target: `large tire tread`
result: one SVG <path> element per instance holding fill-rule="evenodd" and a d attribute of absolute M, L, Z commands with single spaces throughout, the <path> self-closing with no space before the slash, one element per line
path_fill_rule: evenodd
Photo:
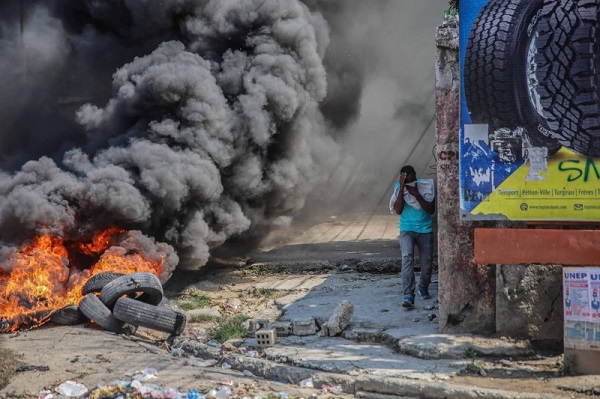
<path fill-rule="evenodd" d="M 465 53 L 463 78 L 467 105 L 473 123 L 481 123 L 488 124 L 492 132 L 501 128 L 515 129 L 520 126 L 524 128 L 528 139 L 533 146 L 547 148 L 550 155 L 560 150 L 560 145 L 531 103 L 527 87 L 527 47 L 531 21 L 542 6 L 544 0 L 490 0 L 482 9 L 478 15 L 469 36 Z"/>
<path fill-rule="evenodd" d="M 82 294 L 86 295 L 93 292 L 100 292 L 105 285 L 118 277 L 123 276 L 123 273 L 104 272 L 93 275 L 89 278 L 82 288 Z"/>
<path fill-rule="evenodd" d="M 112 313 L 101 301 L 94 293 L 90 293 L 81 299 L 79 306 L 80 311 L 90 320 L 107 330 L 116 333 L 120 333 L 125 323 L 122 321 L 114 317 Z"/>
<path fill-rule="evenodd" d="M 85 316 L 79 309 L 76 305 L 68 305 L 59 309 L 52 313 L 50 317 L 50 321 L 57 324 L 66 325 L 75 325 L 84 323 L 86 320 Z"/>
<path fill-rule="evenodd" d="M 537 66 L 538 94 L 540 98 L 544 114 L 550 128 L 562 144 L 576 152 L 592 157 L 600 157 L 600 151 L 600 2 L 596 0 L 546 0 L 536 27 L 539 38 L 538 52 L 535 59 Z"/>
<path fill-rule="evenodd" d="M 145 272 L 138 272 L 124 275 L 113 280 L 105 285 L 100 292 L 100 300 L 109 308 L 113 307 L 118 298 L 137 293 L 144 293 L 137 299 L 152 305 L 157 305 L 163 300 L 163 288 L 157 276 L 151 273 Z"/>
<path fill-rule="evenodd" d="M 164 307 L 160 307 L 138 301 L 130 298 L 122 297 L 117 300 L 113 310 L 114 316 L 123 322 L 164 332 L 174 335 L 180 335 L 184 330 L 186 323 L 186 318 L 185 314 Z"/>

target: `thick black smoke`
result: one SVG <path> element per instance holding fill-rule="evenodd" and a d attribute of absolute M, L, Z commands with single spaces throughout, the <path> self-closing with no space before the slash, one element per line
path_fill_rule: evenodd
<path fill-rule="evenodd" d="M 2 104 L 14 103 L 0 115 L 9 122 L 2 136 L 2 161 L 5 170 L 0 177 L 0 233 L 5 245 L 15 244 L 35 234 L 48 233 L 71 239 L 86 238 L 93 230 L 113 225 L 135 230 L 175 246 L 183 267 L 198 268 L 207 262 L 210 250 L 233 236 L 284 220 L 301 208 L 312 187 L 327 178 L 327 173 L 339 160 L 339 147 L 329 135 L 319 105 L 328 93 L 323 59 L 328 43 L 328 27 L 323 17 L 296 0 L 179 0 L 157 1 L 127 0 L 104 2 L 89 0 L 25 2 L 5 1 L 0 7 L 2 40 L 0 44 L 1 62 Z"/>
<path fill-rule="evenodd" d="M 49 233 L 75 240 L 87 240 L 93 231 L 113 224 L 130 230 L 127 241 L 141 243 L 134 248 L 149 248 L 155 241 L 172 268 L 178 260 L 163 242 L 174 246 L 184 268 L 199 268 L 207 262 L 211 250 L 232 238 L 260 232 L 270 225 L 288 223 L 302 209 L 325 209 L 330 202 L 338 205 L 353 198 L 380 201 L 402 162 L 412 162 L 420 173 L 430 165 L 432 141 L 434 31 L 447 0 L 345 0 L 1 0 L 0 9 L 0 252 L 5 253 L 38 233 Z"/>

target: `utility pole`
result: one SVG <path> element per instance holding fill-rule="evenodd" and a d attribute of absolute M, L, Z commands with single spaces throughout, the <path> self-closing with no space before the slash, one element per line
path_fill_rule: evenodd
<path fill-rule="evenodd" d="M 20 0 L 20 37 L 21 57 L 23 76 L 23 82 L 27 84 L 27 63 L 26 56 L 25 35 L 26 13 L 26 6 L 25 4 L 26 0 Z"/>

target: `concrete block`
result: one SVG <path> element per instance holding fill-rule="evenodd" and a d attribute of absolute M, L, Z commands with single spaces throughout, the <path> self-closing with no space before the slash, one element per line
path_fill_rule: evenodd
<path fill-rule="evenodd" d="M 265 319 L 253 319 L 255 318 L 247 320 L 248 326 L 247 337 L 254 337 L 256 332 L 261 329 L 265 329 L 267 328 L 269 324 L 269 320 Z"/>
<path fill-rule="evenodd" d="M 312 318 L 305 318 L 301 319 L 296 319 L 292 321 L 292 331 L 294 335 L 301 336 L 314 335 L 317 331 L 315 320 Z"/>
<path fill-rule="evenodd" d="M 275 322 L 272 324 L 272 328 L 276 330 L 276 335 L 280 337 L 286 337 L 292 334 L 292 324 L 291 322 L 279 321 L 280 322 Z"/>
<path fill-rule="evenodd" d="M 276 334 L 275 329 L 261 329 L 256 331 L 255 335 L 257 346 L 262 347 L 275 345 L 276 341 Z"/>
<path fill-rule="evenodd" d="M 326 324 L 327 330 L 327 335 L 332 336 L 338 335 L 340 333 L 345 329 L 349 322 L 353 314 L 354 306 L 348 301 L 344 300 L 337 305 L 333 313 L 330 317 Z"/>

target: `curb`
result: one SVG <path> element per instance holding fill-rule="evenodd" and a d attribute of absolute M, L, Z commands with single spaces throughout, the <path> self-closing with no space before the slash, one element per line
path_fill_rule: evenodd
<path fill-rule="evenodd" d="M 205 344 L 187 341 L 182 341 L 178 346 L 185 351 L 203 359 L 211 358 L 216 360 L 220 364 L 227 363 L 236 371 L 253 373 L 252 375 L 269 380 L 284 381 L 297 385 L 303 380 L 312 379 L 314 387 L 319 387 L 323 385 L 332 386 L 341 386 L 343 393 L 355 395 L 357 398 L 372 399 L 420 398 L 425 399 L 539 399 L 559 399 L 565 397 L 550 394 L 526 393 L 487 388 L 474 387 L 442 382 L 418 380 L 394 377 L 383 377 L 362 375 L 354 376 L 343 374 L 322 372 L 302 367 L 286 365 L 263 359 L 249 357 L 237 354 L 228 354 L 224 355 L 220 349 Z"/>
<path fill-rule="evenodd" d="M 321 259 L 290 261 L 272 261 L 260 259 L 250 259 L 246 264 L 245 268 L 262 272 L 275 273 L 290 273 L 305 272 L 332 271 L 334 270 L 343 272 L 347 271 L 367 273 L 399 273 L 401 269 L 401 256 L 396 257 L 350 258 L 330 260 Z M 415 260 L 415 270 L 420 271 L 420 264 Z"/>

